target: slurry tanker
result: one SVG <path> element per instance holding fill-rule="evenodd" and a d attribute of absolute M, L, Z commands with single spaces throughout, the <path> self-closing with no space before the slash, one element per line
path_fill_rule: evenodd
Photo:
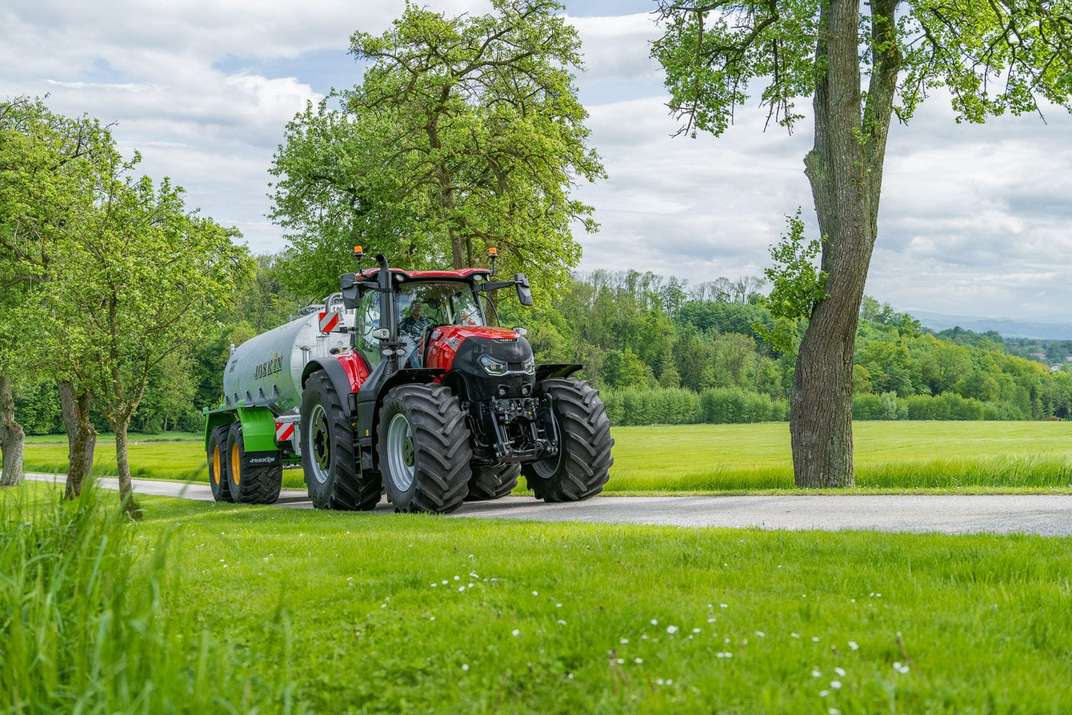
<path fill-rule="evenodd" d="M 537 498 L 549 502 L 580 501 L 601 492 L 612 464 L 610 422 L 596 390 L 574 376 L 581 364 L 537 364 L 524 329 L 496 327 L 496 292 L 513 288 L 522 306 L 532 306 L 531 290 L 524 273 L 507 280 L 495 279 L 495 249 L 489 249 L 491 268 L 415 271 L 391 268 L 383 255 L 376 255 L 376 266 L 341 276 L 339 292 L 304 310 L 297 318 L 233 348 L 223 373 L 223 404 L 206 412 L 205 439 L 212 493 L 217 501 L 270 504 L 279 498 L 283 469 L 301 466 L 310 499 L 317 508 L 372 510 L 384 494 L 397 511 L 448 513 L 467 500 L 496 499 L 512 492 L 521 473 Z M 358 246 L 354 251 L 359 263 L 365 256 Z"/>

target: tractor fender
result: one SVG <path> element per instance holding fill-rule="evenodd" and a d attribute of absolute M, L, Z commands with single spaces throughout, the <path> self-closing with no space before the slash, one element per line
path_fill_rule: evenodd
<path fill-rule="evenodd" d="M 543 380 L 551 378 L 564 378 L 569 376 L 582 369 L 584 365 L 578 364 L 556 364 L 553 363 L 537 365 L 535 373 L 535 378 L 537 383 Z"/>
<path fill-rule="evenodd" d="M 355 388 L 340 361 L 333 357 L 328 359 L 313 359 L 305 367 L 302 374 L 301 383 L 303 389 L 310 375 L 319 370 L 323 370 L 331 382 L 338 396 L 346 417 L 352 417 L 355 407 L 354 396 Z"/>

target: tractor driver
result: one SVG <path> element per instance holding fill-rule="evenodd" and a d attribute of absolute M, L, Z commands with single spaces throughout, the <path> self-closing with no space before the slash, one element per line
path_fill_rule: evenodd
<path fill-rule="evenodd" d="M 399 329 L 401 333 L 410 337 L 415 341 L 419 340 L 426 328 L 431 324 L 431 320 L 422 316 L 423 308 L 423 304 L 415 301 L 411 305 L 407 316 L 400 322 Z"/>
<path fill-rule="evenodd" d="M 432 320 L 423 316 L 423 304 L 415 301 L 411 304 L 407 316 L 400 322 L 399 329 L 402 338 L 407 344 L 408 354 L 404 362 L 411 367 L 420 367 L 421 357 L 418 350 L 420 340 L 428 326 L 432 325 Z"/>

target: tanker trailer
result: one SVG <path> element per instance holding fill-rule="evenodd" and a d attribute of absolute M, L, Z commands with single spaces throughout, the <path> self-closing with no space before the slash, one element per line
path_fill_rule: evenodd
<path fill-rule="evenodd" d="M 206 445 L 211 489 L 216 500 L 250 503 L 273 503 L 279 496 L 283 467 L 300 467 L 300 442 L 296 429 L 302 397 L 302 375 L 321 361 L 348 348 L 354 312 L 344 310 L 340 293 L 325 298 L 324 303 L 307 306 L 297 318 L 232 348 L 223 376 L 224 399 L 221 407 L 206 412 Z"/>

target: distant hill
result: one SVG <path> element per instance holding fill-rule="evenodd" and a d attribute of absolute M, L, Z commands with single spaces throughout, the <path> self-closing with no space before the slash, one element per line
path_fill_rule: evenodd
<path fill-rule="evenodd" d="M 969 316 L 959 316 L 915 310 L 909 310 L 908 312 L 926 327 L 935 331 L 940 331 L 958 327 L 980 333 L 994 331 L 1007 338 L 1027 338 L 1047 340 L 1072 340 L 1072 322 L 1067 324 Z"/>

